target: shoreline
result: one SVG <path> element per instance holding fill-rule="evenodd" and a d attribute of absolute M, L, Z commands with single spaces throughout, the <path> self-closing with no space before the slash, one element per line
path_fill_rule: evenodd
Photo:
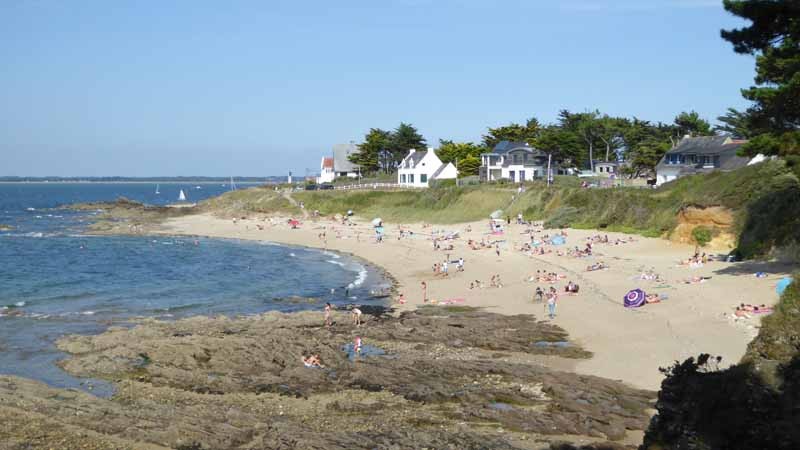
<path fill-rule="evenodd" d="M 396 240 L 396 224 L 387 225 L 388 235 L 382 244 L 373 243 L 371 226 L 361 222 L 348 228 L 326 219 L 304 222 L 300 229 L 289 229 L 283 217 L 267 227 L 265 215 L 234 221 L 200 214 L 168 219 L 148 234 L 216 237 L 265 241 L 335 251 L 365 260 L 391 277 L 395 293 L 403 293 L 408 300 L 405 305 L 393 305 L 399 313 L 413 309 L 422 304 L 420 282 L 427 281 L 430 297 L 438 301 L 453 300 L 502 314 L 534 314 L 540 320 L 546 320 L 542 306 L 529 300 L 537 284 L 518 281 L 538 269 L 556 269 L 581 284 L 582 290 L 576 297 L 562 296 L 554 323 L 567 331 L 571 339 L 596 356 L 574 365 L 575 372 L 622 381 L 635 388 L 658 390 L 663 376 L 658 369 L 703 352 L 723 356 L 723 367 L 737 363 L 757 330 L 759 318 L 738 325 L 721 316 L 737 304 L 733 297 L 759 297 L 749 303 L 777 303 L 778 295 L 763 288 L 764 280 L 753 283 L 745 281 L 743 275 L 725 272 L 736 264 L 713 262 L 703 269 L 674 268 L 672 262 L 692 251 L 693 247 L 654 238 L 636 238 L 636 242 L 615 247 L 597 246 L 611 263 L 612 269 L 595 272 L 582 272 L 580 268 L 594 261 L 549 255 L 530 257 L 512 250 L 518 229 L 512 226 L 503 238 L 507 241 L 499 259 L 487 250 L 467 250 L 465 244 L 467 238 L 481 239 L 479 230 L 466 233 L 462 229 L 483 230 L 484 222 L 441 226 L 435 228 L 462 230 L 451 256 L 466 258 L 466 271 L 444 279 L 434 277 L 429 267 L 446 252 L 433 252 L 429 239 L 423 237 L 421 223 L 404 226 L 415 231 L 415 238 Z M 640 287 L 657 291 L 653 284 L 630 279 L 635 272 L 634 266 L 651 266 L 670 279 L 666 289 L 670 300 L 636 310 L 622 308 L 622 295 L 630 288 Z M 473 278 L 484 282 L 495 272 L 501 274 L 505 286 L 501 289 L 467 289 Z M 710 271 L 715 279 L 701 286 L 679 284 L 672 276 L 696 276 Z M 591 230 L 569 230 L 568 247 L 579 245 L 584 237 L 598 233 Z M 326 244 L 317 236 L 323 231 L 328 234 Z M 620 233 L 607 233 L 609 237 L 627 236 Z"/>

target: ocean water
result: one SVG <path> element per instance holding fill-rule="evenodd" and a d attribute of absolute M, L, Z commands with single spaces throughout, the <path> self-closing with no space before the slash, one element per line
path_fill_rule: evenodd
<path fill-rule="evenodd" d="M 305 309 L 322 309 L 324 302 L 378 304 L 383 301 L 369 297 L 369 290 L 387 284 L 379 271 L 365 263 L 346 256 L 310 249 L 247 241 L 177 237 L 88 237 L 81 233 L 96 212 L 75 212 L 61 207 L 76 202 L 113 200 L 121 196 L 152 204 L 166 204 L 176 200 L 182 188 L 192 202 L 227 191 L 227 187 L 217 184 L 160 184 L 160 195 L 155 195 L 155 185 L 130 183 L 107 184 L 89 183 L 0 183 L 0 224 L 11 225 L 15 229 L 0 232 L 0 374 L 12 374 L 40 380 L 57 387 L 87 388 L 87 381 L 69 376 L 54 363 L 65 356 L 56 349 L 54 342 L 65 334 L 101 332 L 110 325 L 127 325 L 133 317 L 155 317 L 168 320 L 195 315 L 231 315 L 259 313 L 270 310 L 293 311 Z M 95 380 L 87 380 L 97 395 L 110 394 L 110 385 Z"/>

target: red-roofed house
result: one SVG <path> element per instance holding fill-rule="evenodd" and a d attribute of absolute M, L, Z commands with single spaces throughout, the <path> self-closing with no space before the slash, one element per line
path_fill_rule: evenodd
<path fill-rule="evenodd" d="M 321 161 L 321 168 L 320 175 L 317 181 L 319 183 L 329 183 L 333 181 L 335 176 L 334 167 L 334 157 L 323 157 Z"/>

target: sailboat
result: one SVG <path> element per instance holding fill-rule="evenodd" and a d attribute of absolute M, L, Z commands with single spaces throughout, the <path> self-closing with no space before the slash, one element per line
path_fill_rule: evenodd
<path fill-rule="evenodd" d="M 160 194 L 159 185 L 158 183 L 155 191 L 155 194 L 158 195 Z"/>
<path fill-rule="evenodd" d="M 186 196 L 183 190 L 181 189 L 180 191 L 178 200 L 181 201 L 187 201 Z"/>
<path fill-rule="evenodd" d="M 231 191 L 236 190 L 236 186 L 234 182 L 232 175 L 230 178 Z"/>

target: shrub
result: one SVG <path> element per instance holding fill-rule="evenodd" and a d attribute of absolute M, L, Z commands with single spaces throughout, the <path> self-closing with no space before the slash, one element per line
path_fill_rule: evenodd
<path fill-rule="evenodd" d="M 701 246 L 705 246 L 712 240 L 713 236 L 713 232 L 710 228 L 703 226 L 698 226 L 693 229 L 691 233 L 692 237 L 697 244 Z"/>

